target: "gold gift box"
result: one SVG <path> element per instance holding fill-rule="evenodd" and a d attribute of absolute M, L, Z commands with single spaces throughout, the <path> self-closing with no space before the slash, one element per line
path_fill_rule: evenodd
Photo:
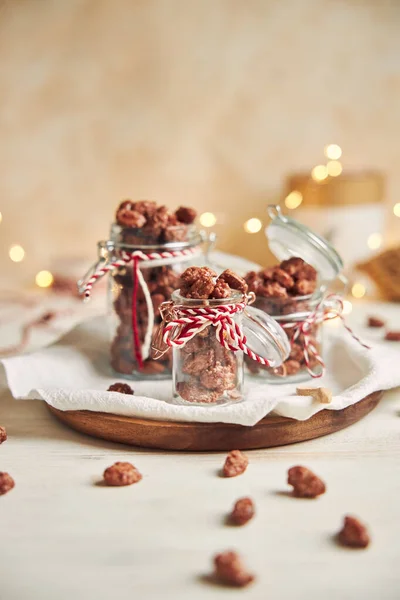
<path fill-rule="evenodd" d="M 290 175 L 286 181 L 285 195 L 287 196 L 290 192 L 297 191 L 302 194 L 302 205 L 313 206 L 332 206 L 362 204 L 366 204 L 382 202 L 385 196 L 385 177 L 383 173 L 371 170 L 358 172 L 344 173 L 337 177 L 328 177 L 321 181 L 315 181 L 309 173 L 303 173 Z"/>

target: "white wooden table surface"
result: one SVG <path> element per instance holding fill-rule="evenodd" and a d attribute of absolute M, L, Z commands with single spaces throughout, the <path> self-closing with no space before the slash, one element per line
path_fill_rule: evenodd
<path fill-rule="evenodd" d="M 379 406 L 367 417 L 350 428 L 318 440 L 270 450 L 248 452 L 251 464 L 244 476 L 225 480 L 217 476 L 225 454 L 202 454 L 166 453 L 136 449 L 89 438 L 67 429 L 49 414 L 44 403 L 36 401 L 13 401 L 1 373 L 0 423 L 7 428 L 9 440 L 0 447 L 0 470 L 9 472 L 16 481 L 16 488 L 0 499 L 0 600 L 102 600 L 114 598 L 122 600 L 190 600 L 236 597 L 265 600 L 307 600 L 317 598 L 327 600 L 399 600 L 400 593 L 400 392 L 395 390 L 386 393 Z M 210 572 L 212 555 L 230 547 L 240 552 L 257 579 L 251 587 L 241 590 L 214 587 L 202 578 Z M 327 493 L 317 500 L 300 500 L 285 496 L 287 469 L 296 463 L 310 467 L 327 482 Z M 372 538 L 370 549 L 357 551 L 342 549 L 332 541 L 345 514 L 354 514 L 369 525 Z M 139 484 L 124 488 L 107 488 L 96 485 L 104 469 L 118 459 L 132 461 L 145 476 Z M 234 501 L 249 494 L 256 502 L 257 516 L 243 528 L 227 528 L 223 522 Z M 389 315 L 400 324 L 398 306 L 379 306 L 379 314 Z M 357 312 L 359 318 L 375 309 L 362 304 Z"/>

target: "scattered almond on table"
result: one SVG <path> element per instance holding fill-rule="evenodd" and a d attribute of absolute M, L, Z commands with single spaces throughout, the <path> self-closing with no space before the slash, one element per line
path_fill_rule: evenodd
<path fill-rule="evenodd" d="M 253 501 L 248 497 L 244 497 L 237 500 L 232 511 L 229 516 L 229 523 L 240 526 L 245 524 L 252 519 L 255 514 L 255 507 Z"/>
<path fill-rule="evenodd" d="M 337 537 L 339 543 L 344 546 L 355 548 L 365 548 L 370 544 L 370 539 L 367 528 L 356 518 L 352 516 L 345 516 L 343 526 Z"/>
<path fill-rule="evenodd" d="M 400 330 L 394 330 L 392 331 L 387 331 L 385 336 L 385 340 L 390 341 L 400 341 Z"/>
<path fill-rule="evenodd" d="M 293 496 L 301 498 L 315 498 L 325 493 L 326 489 L 325 483 L 309 469 L 303 466 L 294 466 L 288 470 L 288 483 L 293 486 Z"/>
<path fill-rule="evenodd" d="M 223 468 L 223 475 L 226 477 L 234 477 L 244 473 L 248 465 L 248 460 L 247 456 L 243 454 L 240 450 L 232 450 L 228 455 L 225 461 Z"/>
<path fill-rule="evenodd" d="M 378 317 L 373 316 L 369 316 L 367 322 L 367 326 L 371 328 L 380 328 L 384 327 L 386 323 L 385 322 L 384 320 Z"/>
<path fill-rule="evenodd" d="M 125 462 L 116 462 L 115 464 L 109 467 L 105 470 L 103 475 L 106 485 L 111 486 L 124 486 L 131 485 L 138 482 L 142 479 L 142 475 L 131 463 Z"/>
<path fill-rule="evenodd" d="M 235 551 L 225 551 L 225 552 L 218 554 L 214 557 L 214 575 L 216 580 L 225 585 L 235 587 L 244 587 L 253 582 L 255 578 L 253 574 L 249 573 L 244 565 L 240 556 Z"/>
<path fill-rule="evenodd" d="M 6 429 L 4 427 L 0 426 L 0 444 L 1 444 L 7 440 L 7 436 Z"/>
<path fill-rule="evenodd" d="M 297 388 L 296 392 L 298 396 L 312 396 L 314 400 L 324 404 L 328 404 L 332 402 L 332 392 L 329 388 L 320 387 L 318 388 Z"/>
<path fill-rule="evenodd" d="M 0 495 L 3 495 L 7 493 L 16 486 L 14 480 L 8 473 L 4 472 L 0 472 Z"/>

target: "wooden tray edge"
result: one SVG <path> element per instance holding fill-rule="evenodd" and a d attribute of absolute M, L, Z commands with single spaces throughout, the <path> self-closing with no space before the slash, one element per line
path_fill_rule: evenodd
<path fill-rule="evenodd" d="M 267 448 L 296 443 L 328 435 L 354 424 L 374 409 L 383 395 L 383 391 L 377 391 L 356 403 L 340 411 L 335 411 L 326 409 L 316 414 L 306 421 L 301 421 L 279 416 L 268 416 L 252 427 L 221 423 L 202 423 L 148 420 L 105 413 L 86 411 L 62 411 L 47 404 L 51 413 L 68 426 L 84 434 L 114 442 L 155 449 L 177 451 L 226 451 L 234 448 L 243 450 Z"/>

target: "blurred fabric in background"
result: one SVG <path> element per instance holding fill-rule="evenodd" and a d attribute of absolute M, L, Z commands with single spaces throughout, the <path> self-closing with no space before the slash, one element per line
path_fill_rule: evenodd
<path fill-rule="evenodd" d="M 174 207 L 182 203 L 215 215 L 220 248 L 265 264 L 270 260 L 264 232 L 267 203 L 284 199 L 286 180 L 292 173 L 308 173 L 324 159 L 324 146 L 333 143 L 341 145 L 343 174 L 372 168 L 386 176 L 383 245 L 393 245 L 400 236 L 400 191 L 399 146 L 400 128 L 400 2 L 363 0 L 18 0 L 2 0 L 0 14 L 0 208 L 1 214 L 0 259 L 3 278 L 25 284 L 34 283 L 37 271 L 51 268 L 61 260 L 93 262 L 97 240 L 106 238 L 116 205 L 122 198 L 150 198 Z M 257 221 L 245 230 L 244 225 L 250 218 L 261 219 L 262 229 Z"/>

